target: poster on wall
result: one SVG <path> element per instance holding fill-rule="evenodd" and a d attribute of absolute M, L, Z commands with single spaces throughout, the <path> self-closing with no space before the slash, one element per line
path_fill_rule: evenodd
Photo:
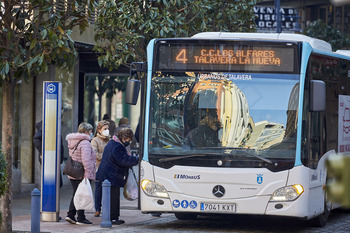
<path fill-rule="evenodd" d="M 276 17 L 275 6 L 254 6 L 253 10 L 256 17 L 255 21 L 256 23 L 258 33 L 259 32 L 272 32 L 276 31 L 277 26 Z M 299 10 L 295 8 L 287 7 L 280 7 L 281 19 L 281 26 L 283 32 L 301 32 L 300 21 Z"/>
<path fill-rule="evenodd" d="M 338 133 L 338 152 L 340 153 L 349 152 L 350 150 L 350 96 L 340 95 L 339 96 L 339 104 L 338 125 L 339 126 Z"/>

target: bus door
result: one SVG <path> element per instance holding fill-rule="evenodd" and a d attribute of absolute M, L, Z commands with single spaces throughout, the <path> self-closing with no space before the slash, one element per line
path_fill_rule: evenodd
<path fill-rule="evenodd" d="M 308 166 L 312 169 L 316 169 L 318 164 L 318 162 L 325 152 L 325 128 L 324 113 L 322 112 L 309 112 L 307 121 L 308 123 L 308 133 L 309 133 L 307 141 L 308 155 L 308 159 L 309 163 Z"/>
<path fill-rule="evenodd" d="M 316 169 L 321 158 L 326 152 L 326 135 L 327 133 L 326 126 L 327 128 L 325 110 L 313 110 L 312 107 L 314 99 L 317 98 L 317 95 L 313 96 L 311 89 L 313 88 L 313 81 L 307 82 L 305 84 L 304 113 L 303 114 L 303 148 L 303 157 L 304 159 L 303 164 L 308 167 L 312 169 Z M 315 82 L 320 82 L 319 80 L 315 80 Z"/>

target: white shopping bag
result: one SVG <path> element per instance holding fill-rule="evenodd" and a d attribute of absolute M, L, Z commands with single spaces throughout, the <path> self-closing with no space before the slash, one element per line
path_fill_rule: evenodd
<path fill-rule="evenodd" d="M 129 173 L 127 181 L 124 187 L 123 194 L 126 200 L 132 201 L 138 199 L 138 185 L 135 174 L 134 173 L 131 167 L 129 170 Z"/>
<path fill-rule="evenodd" d="M 94 210 L 94 202 L 92 190 L 89 180 L 86 178 L 85 177 L 79 185 L 74 196 L 74 199 L 73 199 L 76 210 Z"/>

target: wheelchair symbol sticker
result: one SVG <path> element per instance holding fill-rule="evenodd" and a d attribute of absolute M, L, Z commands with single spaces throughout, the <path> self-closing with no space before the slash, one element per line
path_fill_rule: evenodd
<path fill-rule="evenodd" d="M 190 205 L 191 210 L 192 209 L 196 209 L 197 207 L 197 202 L 193 200 L 192 200 L 189 205 Z"/>

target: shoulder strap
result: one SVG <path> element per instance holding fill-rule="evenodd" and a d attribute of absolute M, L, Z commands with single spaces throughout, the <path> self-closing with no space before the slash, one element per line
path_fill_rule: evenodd
<path fill-rule="evenodd" d="M 73 155 L 74 153 L 77 149 L 79 144 L 80 144 L 81 141 L 85 140 L 87 139 L 84 139 L 80 140 L 76 145 L 72 153 Z"/>

